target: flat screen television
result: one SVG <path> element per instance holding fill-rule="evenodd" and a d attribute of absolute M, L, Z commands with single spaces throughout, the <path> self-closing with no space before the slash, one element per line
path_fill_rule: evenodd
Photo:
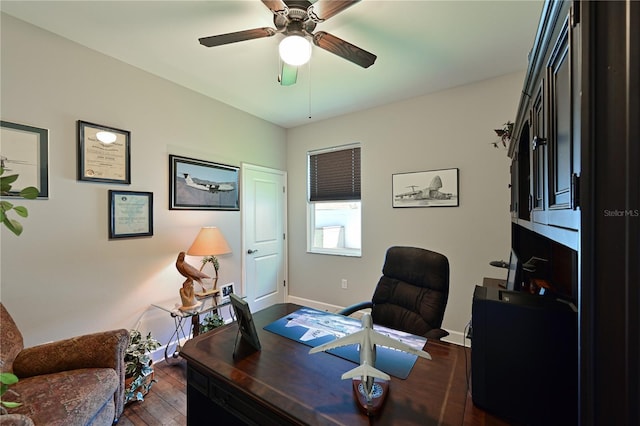
<path fill-rule="evenodd" d="M 512 248 L 511 250 L 509 266 L 508 270 L 506 288 L 507 290 L 514 291 L 520 290 L 521 284 L 521 280 L 520 265 L 518 257 Z"/>

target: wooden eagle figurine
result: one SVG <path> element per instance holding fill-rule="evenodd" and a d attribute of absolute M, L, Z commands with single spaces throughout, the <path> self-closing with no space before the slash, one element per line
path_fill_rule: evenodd
<path fill-rule="evenodd" d="M 181 309 L 185 310 L 190 309 L 197 305 L 197 303 L 193 287 L 193 280 L 197 281 L 202 286 L 202 279 L 211 278 L 185 261 L 186 252 L 180 252 L 176 261 L 176 267 L 180 274 L 186 278 L 180 290 L 180 294 L 182 301 L 182 305 Z"/>

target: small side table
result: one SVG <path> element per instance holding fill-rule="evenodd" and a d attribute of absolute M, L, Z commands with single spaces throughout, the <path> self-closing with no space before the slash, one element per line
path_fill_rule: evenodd
<path fill-rule="evenodd" d="M 219 293 L 213 293 L 199 299 L 200 305 L 193 309 L 186 311 L 178 309 L 181 305 L 173 299 L 165 302 L 157 303 L 153 303 L 152 306 L 168 312 L 174 320 L 175 329 L 168 342 L 165 347 L 164 356 L 165 360 L 169 365 L 174 364 L 179 356 L 182 345 L 180 340 L 185 341 L 200 334 L 200 315 L 218 311 L 222 307 L 230 304 L 229 300 L 218 304 Z M 185 331 L 186 320 L 191 318 L 191 328 Z"/>

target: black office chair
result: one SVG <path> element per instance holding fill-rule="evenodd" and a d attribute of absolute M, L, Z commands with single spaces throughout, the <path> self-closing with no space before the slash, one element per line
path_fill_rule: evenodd
<path fill-rule="evenodd" d="M 449 293 L 449 263 L 447 257 L 441 254 L 421 248 L 393 246 L 387 250 L 382 276 L 375 289 L 372 301 L 363 302 L 347 307 L 337 313 L 348 316 L 361 309 L 371 308 L 373 323 L 433 339 L 439 339 L 450 334 L 441 328 Z"/>

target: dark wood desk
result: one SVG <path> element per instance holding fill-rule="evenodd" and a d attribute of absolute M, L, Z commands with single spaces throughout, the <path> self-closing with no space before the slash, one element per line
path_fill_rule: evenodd
<path fill-rule="evenodd" d="M 380 415 L 372 420 L 360 412 L 354 401 L 350 380 L 340 380 L 342 373 L 354 367 L 353 363 L 328 353 L 308 354 L 310 347 L 264 330 L 264 326 L 301 307 L 293 304 L 278 304 L 254 314 L 254 320 L 262 345 L 260 353 L 247 351 L 235 361 L 232 356 L 237 330 L 236 324 L 230 324 L 194 338 L 187 342 L 180 355 L 187 360 L 187 421 L 189 425 L 224 424 L 293 425 L 307 424 L 314 425 L 443 425 L 501 424 L 472 405 L 467 381 L 470 352 L 464 347 L 437 341 L 429 341 L 425 348 L 432 356 L 433 360 L 418 359 L 408 378 L 403 381 L 392 376 L 388 397 Z"/>

